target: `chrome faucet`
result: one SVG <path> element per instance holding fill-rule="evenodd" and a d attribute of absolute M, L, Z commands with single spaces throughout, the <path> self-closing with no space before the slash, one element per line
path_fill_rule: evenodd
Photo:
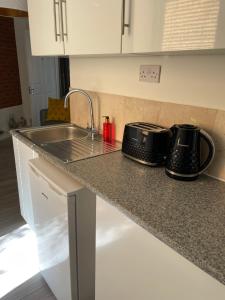
<path fill-rule="evenodd" d="M 94 138 L 94 134 L 97 132 L 95 128 L 94 127 L 94 119 L 93 108 L 92 99 L 88 93 L 81 89 L 75 88 L 76 89 L 72 89 L 66 94 L 64 102 L 64 108 L 67 108 L 68 106 L 68 100 L 71 94 L 72 95 L 74 93 L 79 93 L 85 96 L 86 96 L 87 99 L 89 104 L 90 110 L 91 127 L 90 129 L 91 131 L 91 136 L 93 140 Z"/>

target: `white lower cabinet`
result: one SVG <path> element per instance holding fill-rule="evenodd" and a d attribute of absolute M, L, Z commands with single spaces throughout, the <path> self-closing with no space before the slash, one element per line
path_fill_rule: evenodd
<path fill-rule="evenodd" d="M 30 169 L 30 175 L 31 187 L 34 211 L 35 231 L 37 239 L 39 262 L 39 266 L 43 276 L 51 289 L 58 299 L 65 299 L 72 300 L 71 287 L 70 269 L 69 250 L 68 221 L 67 200 L 74 202 L 76 197 L 71 197 L 69 199 L 58 189 L 43 178 L 39 172 L 31 164 Z M 74 280 L 75 285 L 76 280 Z"/>
<path fill-rule="evenodd" d="M 84 300 L 93 299 L 95 287 L 94 275 L 95 259 L 95 195 L 86 189 L 62 171 L 56 168 L 47 162 L 40 159 L 35 159 L 30 161 L 29 166 L 31 188 L 34 211 L 34 230 L 36 235 L 40 270 L 46 282 L 58 300 Z"/>
<path fill-rule="evenodd" d="M 81 186 L 65 173 L 43 160 L 36 158 L 38 154 L 14 136 L 13 140 L 21 210 L 21 214 L 27 222 L 34 230 L 37 237 L 40 269 L 46 281 L 58 300 L 172 300 L 225 300 L 225 286 L 194 265 L 134 222 L 115 207 L 85 188 Z"/>
<path fill-rule="evenodd" d="M 159 300 L 225 300 L 225 286 L 223 285 L 180 255 L 135 223 L 114 207 L 99 197 L 97 197 L 96 222 L 96 300 Z"/>
<path fill-rule="evenodd" d="M 28 169 L 28 164 L 29 160 L 38 157 L 38 155 L 35 151 L 15 137 L 13 137 L 13 143 L 15 160 L 17 177 L 18 188 L 21 214 L 27 223 L 33 228 L 34 221 L 33 212 L 33 206 L 31 196 L 30 185 L 30 181 Z"/>

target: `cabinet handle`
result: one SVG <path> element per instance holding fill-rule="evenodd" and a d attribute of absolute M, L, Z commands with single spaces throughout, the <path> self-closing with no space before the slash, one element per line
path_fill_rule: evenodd
<path fill-rule="evenodd" d="M 60 3 L 61 12 L 62 20 L 62 39 L 64 42 L 66 36 L 67 40 L 68 38 L 68 33 L 67 18 L 67 4 L 66 0 L 61 0 Z M 63 10 L 63 3 L 65 7 L 64 8 Z M 65 21 L 65 25 L 64 23 Z"/>
<path fill-rule="evenodd" d="M 58 7 L 58 13 L 59 11 L 59 2 L 55 0 L 53 0 L 53 5 L 54 21 L 55 37 L 55 41 L 58 42 L 58 36 L 60 39 L 61 35 L 60 33 L 58 33 L 57 26 L 57 22 L 56 9 L 57 5 Z"/>
<path fill-rule="evenodd" d="M 48 196 L 44 193 L 42 191 L 41 195 L 47 200 L 48 200 Z"/>
<path fill-rule="evenodd" d="M 125 33 L 125 28 L 129 28 L 130 26 L 129 22 L 125 22 L 125 12 L 126 0 L 123 0 L 122 7 L 122 35 L 126 34 Z"/>

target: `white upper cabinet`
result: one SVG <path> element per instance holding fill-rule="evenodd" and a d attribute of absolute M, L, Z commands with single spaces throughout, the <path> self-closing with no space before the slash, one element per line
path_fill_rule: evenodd
<path fill-rule="evenodd" d="M 60 0 L 28 0 L 28 6 L 29 22 L 31 43 L 32 53 L 34 55 L 44 55 L 64 55 L 64 45 L 62 40 L 61 29 L 61 11 Z"/>
<path fill-rule="evenodd" d="M 122 4 L 122 0 L 38 0 L 28 0 L 28 6 L 32 53 L 34 55 L 64 55 L 103 54 L 117 54 L 121 52 L 121 26 Z"/>
<path fill-rule="evenodd" d="M 82 54 L 117 54 L 121 52 L 121 24 L 122 4 L 122 0 L 66 0 L 63 11 L 63 18 L 67 23 L 67 32 L 68 36 L 65 36 L 65 52 L 67 55 Z M 66 24 L 64 24 L 64 28 L 66 28 Z"/>
<path fill-rule="evenodd" d="M 124 23 L 129 25 L 125 29 L 122 39 L 122 53 L 166 52 L 171 51 L 220 49 L 225 48 L 225 1 L 221 0 L 200 0 L 202 1 L 180 0 L 125 0 L 125 12 Z"/>
<path fill-rule="evenodd" d="M 176 51 L 195 50 L 202 50 L 225 49 L 225 0 L 203 0 L 199 1 L 187 0 L 66 0 L 28 0 L 28 8 L 30 28 L 32 51 L 33 55 L 83 55 L 104 54 L 137 53 L 163 53 Z"/>

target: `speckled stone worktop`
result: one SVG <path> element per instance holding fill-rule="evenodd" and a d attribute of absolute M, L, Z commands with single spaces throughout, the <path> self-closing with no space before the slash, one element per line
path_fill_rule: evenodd
<path fill-rule="evenodd" d="M 120 151 L 68 164 L 62 163 L 57 159 L 32 143 L 17 132 L 12 133 L 35 150 L 44 158 L 51 162 L 58 167 L 64 170 L 81 183 L 119 209 L 141 226 L 179 253 L 199 267 L 224 284 L 225 284 L 225 183 L 203 175 L 197 181 L 191 182 L 182 182 L 171 179 L 166 176 L 163 168 L 151 168 L 147 166 L 143 166 L 124 157 Z"/>

